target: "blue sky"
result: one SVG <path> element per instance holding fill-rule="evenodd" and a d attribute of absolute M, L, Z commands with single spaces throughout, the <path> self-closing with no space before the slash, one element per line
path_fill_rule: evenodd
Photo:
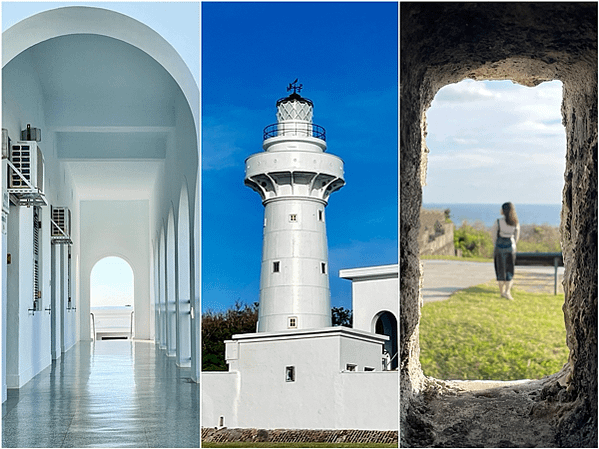
<path fill-rule="evenodd" d="M 202 3 L 202 151 L 203 155 L 202 214 L 202 309 L 223 310 L 239 299 L 250 304 L 258 300 L 262 237 L 263 207 L 258 194 L 243 185 L 245 158 L 262 150 L 262 129 L 276 121 L 276 100 L 287 95 L 286 86 L 297 77 L 303 85 L 302 95 L 314 101 L 314 123 L 326 127 L 328 151 L 344 159 L 346 185 L 331 196 L 327 211 L 331 296 L 332 306 L 351 307 L 351 282 L 338 278 L 338 269 L 397 263 L 398 231 L 398 143 L 397 5 L 393 3 L 318 3 Z"/>
<path fill-rule="evenodd" d="M 430 150 L 428 168 L 427 185 L 423 190 L 423 203 L 502 203 L 508 200 L 516 204 L 560 204 L 564 181 L 566 142 L 565 130 L 561 122 L 562 83 L 558 81 L 547 82 L 533 88 L 518 85 L 508 81 L 481 81 L 465 80 L 459 83 L 443 87 L 437 94 L 427 114 L 427 146 Z"/>

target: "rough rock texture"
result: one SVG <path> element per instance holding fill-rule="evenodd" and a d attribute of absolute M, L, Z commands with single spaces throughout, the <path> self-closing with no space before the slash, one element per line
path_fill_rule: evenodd
<path fill-rule="evenodd" d="M 209 428 L 202 428 L 202 442 L 213 442 L 217 443 L 234 442 L 274 442 L 287 443 L 308 442 L 312 443 L 316 442 L 339 443 L 381 443 L 396 444 L 398 440 L 398 435 L 397 431 L 342 430 L 299 430 L 277 429 L 272 430 L 258 429 L 233 429 L 223 428 L 219 429 Z"/>
<path fill-rule="evenodd" d="M 572 398 L 566 398 L 566 388 L 548 378 L 542 380 L 507 382 L 441 381 L 427 378 L 427 387 L 422 395 L 412 402 L 407 417 L 407 424 L 403 438 L 409 447 L 417 447 L 559 447 L 556 419 L 573 408 Z"/>
<path fill-rule="evenodd" d="M 439 210 L 432 210 L 422 209 L 420 213 L 420 227 L 418 240 L 420 255 L 455 255 L 454 236 L 454 223 L 445 223 L 445 215 L 443 211 Z"/>
<path fill-rule="evenodd" d="M 401 329 L 400 336 L 401 446 L 481 447 L 522 446 L 597 447 L 597 97 L 597 3 L 485 3 L 400 3 L 400 91 L 401 243 L 400 247 Z M 563 309 L 570 357 L 563 370 L 541 381 L 533 381 L 519 387 L 524 392 L 488 390 L 485 385 L 476 394 L 439 386 L 441 382 L 423 377 L 419 361 L 418 325 L 420 316 L 418 243 L 419 217 L 422 195 L 422 174 L 426 171 L 425 113 L 440 87 L 466 79 L 508 79 L 527 86 L 535 86 L 544 81 L 559 79 L 563 84 L 562 116 L 567 136 L 567 148 L 561 231 L 565 266 L 564 287 L 566 299 Z"/>

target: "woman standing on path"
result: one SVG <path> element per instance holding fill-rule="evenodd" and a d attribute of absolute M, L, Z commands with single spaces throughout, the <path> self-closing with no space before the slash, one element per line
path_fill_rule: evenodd
<path fill-rule="evenodd" d="M 516 244 L 519 238 L 520 232 L 520 228 L 514 205 L 510 201 L 501 206 L 501 213 L 503 217 L 497 220 L 493 227 L 492 234 L 494 242 L 494 265 L 501 296 L 513 301 L 510 291 L 513 283 L 515 258 L 516 256 Z"/>

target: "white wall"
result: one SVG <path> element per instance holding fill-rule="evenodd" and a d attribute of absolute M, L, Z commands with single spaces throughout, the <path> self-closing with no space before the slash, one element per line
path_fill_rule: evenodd
<path fill-rule="evenodd" d="M 370 332 L 374 332 L 375 319 L 383 311 L 389 311 L 399 320 L 399 288 L 398 265 L 388 265 L 340 270 L 339 277 L 352 280 L 353 328 Z"/>
<path fill-rule="evenodd" d="M 6 366 L 6 342 L 7 310 L 7 266 L 6 262 L 7 256 L 7 231 L 8 219 L 3 210 L 2 214 L 2 218 L 0 238 L 1 247 L 0 256 L 2 259 L 0 275 L 1 295 L 1 320 L 0 324 L 2 329 L 0 333 L 2 357 L 1 363 L 2 395 L 2 403 L 7 399 Z M 4 175 L 6 172 L 6 164 L 3 159 L 0 167 L 2 171 L 0 178 L 4 186 Z M 0 190 L 4 191 L 4 187 Z"/>
<path fill-rule="evenodd" d="M 219 427 L 219 418 L 224 415 L 226 427 L 258 428 L 325 429 L 362 429 L 397 430 L 397 416 L 398 398 L 397 394 L 398 372 L 380 372 L 383 337 L 338 327 L 315 330 L 237 335 L 227 342 L 227 357 L 231 372 L 202 373 L 202 427 Z M 286 381 L 286 369 L 289 365 L 295 367 L 295 382 Z M 344 372 L 347 363 L 356 363 L 358 372 Z M 364 366 L 372 366 L 379 371 L 364 372 Z"/>
<path fill-rule="evenodd" d="M 63 278 L 61 260 L 62 253 L 59 245 L 51 245 L 51 277 L 53 281 L 51 287 L 51 356 L 53 360 L 60 358 L 61 354 L 61 347 L 62 309 L 60 305 L 62 293 L 62 284 Z"/>
<path fill-rule="evenodd" d="M 105 257 L 116 256 L 123 258 L 130 264 L 134 275 L 134 302 L 136 339 L 150 339 L 150 248 L 148 210 L 148 201 L 141 200 L 127 201 L 96 201 L 81 201 L 80 221 L 81 235 L 86 237 L 81 241 L 81 302 L 78 309 L 81 323 L 81 340 L 90 340 L 90 277 L 92 269 L 96 262 Z"/>
<path fill-rule="evenodd" d="M 223 416 L 223 427 L 238 427 L 237 408 L 237 399 L 239 396 L 240 380 L 240 376 L 239 372 L 202 372 L 200 381 L 203 391 L 201 409 L 201 423 L 202 427 L 217 427 L 221 426 L 220 417 Z"/>
<path fill-rule="evenodd" d="M 33 209 L 11 205 L 8 219 L 7 252 L 11 254 L 13 262 L 8 266 L 4 256 L 2 262 L 7 275 L 6 316 L 6 381 L 8 388 L 19 388 L 51 363 L 51 317 L 49 312 L 51 301 L 52 274 L 51 270 L 50 207 L 45 205 L 41 210 L 40 270 L 41 310 L 32 314 L 29 310 L 33 305 L 32 221 Z M 46 119 L 42 89 L 29 53 L 25 52 L 15 58 L 3 68 L 2 117 L 2 127 L 7 129 L 13 143 L 19 140 L 21 131 L 30 123 L 33 127 L 45 129 Z M 45 176 L 44 191 L 49 205 L 73 207 L 73 189 L 71 177 L 67 177 L 56 156 L 53 133 L 43 133 L 40 144 L 45 160 Z M 76 332 L 73 321 L 65 318 L 64 335 L 67 349 Z M 54 285 L 61 281 L 54 279 Z"/>
<path fill-rule="evenodd" d="M 399 371 L 384 371 L 379 372 L 348 372 L 339 374 L 336 384 L 339 392 L 338 398 L 335 428 L 342 429 L 397 430 L 399 417 L 399 393 L 398 389 L 399 379 Z"/>
<path fill-rule="evenodd" d="M 201 378 L 202 389 L 201 422 L 202 427 L 220 427 L 220 417 L 224 417 L 224 426 L 231 428 L 294 429 L 347 429 L 370 430 L 398 430 L 398 370 L 385 372 L 338 372 L 330 374 L 326 393 L 323 389 L 315 388 L 321 394 L 316 401 L 313 395 L 306 397 L 301 394 L 285 394 L 277 396 L 270 393 L 269 389 L 251 392 L 242 390 L 239 372 L 203 372 Z M 255 397 L 266 394 L 272 407 L 260 410 L 255 406 L 245 406 L 244 401 L 252 401 Z"/>
<path fill-rule="evenodd" d="M 76 281 L 75 262 L 75 253 L 71 252 L 71 265 L 70 269 L 71 281 L 71 294 L 72 304 L 69 310 L 68 305 L 68 247 L 61 244 L 64 271 L 63 272 L 63 299 L 61 304 L 62 312 L 62 324 L 63 328 L 61 332 L 62 340 L 61 353 L 64 353 L 74 346 L 78 339 L 77 332 L 78 324 L 76 311 L 77 307 Z"/>

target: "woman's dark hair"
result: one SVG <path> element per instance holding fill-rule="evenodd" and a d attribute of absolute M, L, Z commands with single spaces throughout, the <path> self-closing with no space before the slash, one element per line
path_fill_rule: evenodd
<path fill-rule="evenodd" d="M 507 224 L 511 226 L 517 226 L 519 222 L 518 219 L 515 209 L 515 207 L 511 202 L 507 202 L 502 205 L 502 207 L 503 213 Z"/>

